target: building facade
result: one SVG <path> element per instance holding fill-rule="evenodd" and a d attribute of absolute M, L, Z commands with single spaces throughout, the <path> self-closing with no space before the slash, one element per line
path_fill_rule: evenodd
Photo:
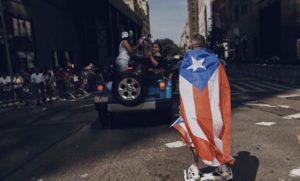
<path fill-rule="evenodd" d="M 300 25 L 299 20 L 300 4 L 300 0 L 248 0 L 244 1 L 238 0 L 227 0 L 226 4 L 227 10 L 227 17 L 228 23 L 225 28 L 228 30 L 227 35 L 230 45 L 235 51 L 235 55 L 239 61 L 263 61 L 266 59 L 274 58 L 282 64 L 290 64 L 299 63 L 300 57 L 300 51 L 299 47 L 300 37 Z"/>
<path fill-rule="evenodd" d="M 187 21 L 185 25 L 183 33 L 181 35 L 180 44 L 179 42 L 179 47 L 186 51 L 187 50 L 189 49 L 190 39 L 190 34 L 189 25 L 189 21 Z"/>
<path fill-rule="evenodd" d="M 118 53 L 118 48 L 122 29 L 131 29 L 139 34 L 142 32 L 142 19 L 120 0 L 106 0 L 100 2 L 96 0 L 90 0 L 86 3 L 76 0 L 6 0 L 3 5 L 4 22 L 0 22 L 0 72 L 13 73 L 23 71 L 27 71 L 34 68 L 57 67 L 64 67 L 69 61 L 79 66 L 93 63 L 96 65 L 105 65 L 113 62 Z M 4 40 L 7 40 L 9 46 L 8 50 L 10 56 L 8 57 L 6 52 Z M 6 34 L 3 33 L 4 24 L 5 26 Z"/>
<path fill-rule="evenodd" d="M 199 32 L 199 6 L 198 4 L 199 0 L 189 0 L 187 1 L 188 3 L 188 10 L 189 32 L 190 30 L 189 34 L 192 36 L 194 34 L 200 33 Z"/>
<path fill-rule="evenodd" d="M 150 34 L 151 30 L 150 29 L 150 22 L 149 7 L 148 0 L 123 0 L 130 8 L 133 11 L 137 14 L 142 18 L 143 24 L 142 34 L 146 34 L 144 35 Z"/>
<path fill-rule="evenodd" d="M 210 34 L 212 30 L 212 27 L 215 26 L 219 28 L 224 28 L 223 24 L 224 24 L 225 19 L 221 17 L 225 16 L 225 0 L 188 0 L 188 7 L 190 35 L 198 33 L 206 37 L 207 38 Z"/>

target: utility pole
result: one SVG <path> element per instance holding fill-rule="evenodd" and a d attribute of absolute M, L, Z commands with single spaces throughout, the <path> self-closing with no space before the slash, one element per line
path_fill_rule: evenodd
<path fill-rule="evenodd" d="M 11 75 L 12 75 L 12 69 L 11 58 L 10 54 L 8 38 L 7 34 L 5 21 L 4 12 L 3 0 L 0 0 L 0 13 L 2 26 L 3 32 L 3 37 L 5 49 L 6 54 L 6 58 L 7 64 L 6 62 L 8 74 Z"/>

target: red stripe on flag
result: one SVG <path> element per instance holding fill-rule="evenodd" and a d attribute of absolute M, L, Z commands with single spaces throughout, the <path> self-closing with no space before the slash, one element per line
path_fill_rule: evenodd
<path fill-rule="evenodd" d="M 210 142 L 214 144 L 213 125 L 212 113 L 211 112 L 209 96 L 208 87 L 206 84 L 206 87 L 200 92 L 197 88 L 193 87 L 193 91 L 195 107 L 196 114 L 197 120 L 198 123 Z"/>
<path fill-rule="evenodd" d="M 185 112 L 185 109 L 181 98 L 180 105 L 180 113 L 184 121 L 189 134 L 194 145 L 198 156 L 202 159 L 204 160 L 211 161 L 214 159 L 214 155 L 211 149 L 210 144 L 210 143 L 200 138 L 198 138 L 193 135 L 189 126 Z M 188 143 L 190 144 L 189 141 Z"/>
<path fill-rule="evenodd" d="M 220 90 L 219 88 L 220 94 L 220 107 L 223 123 L 223 128 L 220 137 L 223 143 L 223 147 L 224 155 L 225 162 L 233 164 L 233 159 L 230 154 L 231 152 L 231 147 L 230 149 L 231 141 L 231 100 L 230 85 L 225 71 L 223 65 L 219 65 L 219 84 Z"/>
<path fill-rule="evenodd" d="M 205 141 L 205 143 L 200 139 L 195 138 L 197 143 L 194 142 L 196 149 L 199 155 L 202 159 L 203 150 L 205 150 L 205 152 L 210 152 L 209 156 L 212 156 L 211 160 L 207 161 L 211 161 L 216 157 L 218 161 L 223 165 L 225 161 L 221 152 L 217 147 L 215 144 L 214 139 L 213 121 L 210 103 L 208 85 L 206 85 L 206 86 L 200 93 L 197 88 L 193 88 L 194 99 L 196 111 L 197 120 L 201 128 L 207 137 L 209 141 L 209 143 Z"/>

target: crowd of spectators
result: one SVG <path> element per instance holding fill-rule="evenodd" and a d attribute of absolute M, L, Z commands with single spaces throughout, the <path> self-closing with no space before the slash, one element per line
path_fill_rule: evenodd
<path fill-rule="evenodd" d="M 4 108 L 12 106 L 29 105 L 40 105 L 57 101 L 64 101 L 80 97 L 85 96 L 93 89 L 95 73 L 95 68 L 93 64 L 89 64 L 89 65 L 79 69 L 72 65 L 68 66 L 65 68 L 58 68 L 55 70 L 51 68 L 39 69 L 33 69 L 27 72 L 16 73 L 12 76 L 5 73 L 0 73 L 0 108 Z"/>

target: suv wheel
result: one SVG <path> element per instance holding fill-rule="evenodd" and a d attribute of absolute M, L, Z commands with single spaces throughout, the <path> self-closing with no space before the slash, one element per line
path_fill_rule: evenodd
<path fill-rule="evenodd" d="M 144 100 L 145 94 L 145 86 L 142 80 L 141 75 L 140 77 L 137 73 L 131 72 L 125 72 L 124 74 L 123 72 L 115 82 L 113 88 L 113 93 L 115 98 L 122 104 L 128 106 L 134 106 L 139 104 Z"/>

